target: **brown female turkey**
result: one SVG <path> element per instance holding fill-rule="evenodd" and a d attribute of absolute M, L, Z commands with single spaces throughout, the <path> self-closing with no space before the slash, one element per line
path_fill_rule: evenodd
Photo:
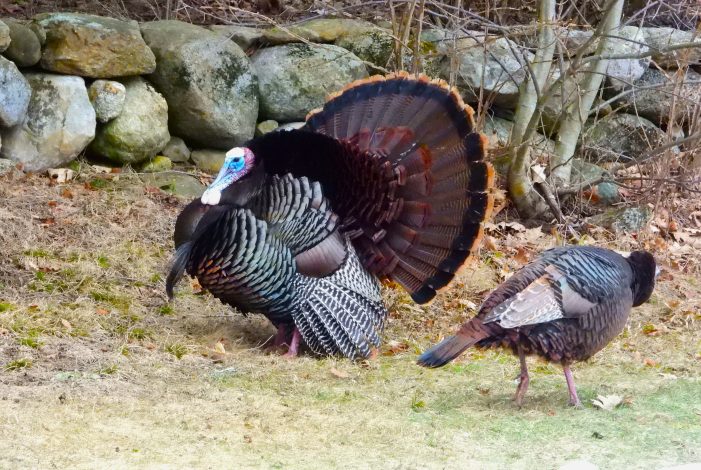
<path fill-rule="evenodd" d="M 178 217 L 175 232 L 176 257 L 167 282 L 168 295 L 184 271 L 197 278 L 202 286 L 222 301 L 246 312 L 264 313 L 278 328 L 277 343 L 289 340 L 291 356 L 295 354 L 300 336 L 314 352 L 366 358 L 379 340 L 386 313 L 380 295 L 378 278 L 392 279 L 405 288 L 417 303 L 429 302 L 467 260 L 481 238 L 482 223 L 491 211 L 493 170 L 484 160 L 485 146 L 483 137 L 475 132 L 471 109 L 444 82 L 401 74 L 356 81 L 330 98 L 321 110 L 310 113 L 302 130 L 270 133 L 229 151 L 221 171 L 202 196 L 188 205 Z"/>
<path fill-rule="evenodd" d="M 654 257 L 646 251 L 635 251 L 626 256 L 610 250 L 596 247 L 559 247 L 543 252 L 539 257 L 516 272 L 487 297 L 474 318 L 461 326 L 458 333 L 423 353 L 418 360 L 419 364 L 428 367 L 444 366 L 472 345 L 481 347 L 506 346 L 519 356 L 521 367 L 520 382 L 514 399 L 520 407 L 528 386 L 529 380 L 525 356 L 531 354 L 536 354 L 550 361 L 562 364 L 569 390 L 571 405 L 580 406 L 570 367 L 570 363 L 586 360 L 600 350 L 622 331 L 632 307 L 640 305 L 649 299 L 654 287 L 657 271 Z"/>

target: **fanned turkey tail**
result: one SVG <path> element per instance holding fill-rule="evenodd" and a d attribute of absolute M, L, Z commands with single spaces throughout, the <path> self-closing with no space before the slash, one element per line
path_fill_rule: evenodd
<path fill-rule="evenodd" d="M 477 318 L 464 325 L 456 335 L 446 338 L 440 343 L 425 351 L 418 359 L 418 364 L 425 367 L 433 368 L 442 367 L 456 358 L 467 349 L 482 340 L 488 337 L 489 333 L 485 329 L 480 319 Z"/>
<path fill-rule="evenodd" d="M 350 143 L 357 155 L 372 154 L 372 159 L 356 157 L 355 169 L 358 200 L 352 203 L 356 205 L 345 213 L 357 221 L 354 243 L 365 266 L 376 274 L 393 279 L 404 287 L 418 304 L 430 301 L 438 290 L 446 286 L 477 247 L 482 234 L 482 224 L 489 216 L 493 203 L 490 189 L 493 184 L 493 168 L 485 160 L 486 139 L 474 130 L 473 110 L 443 81 L 400 73 L 355 81 L 329 99 L 321 110 L 309 114 L 305 128 Z"/>

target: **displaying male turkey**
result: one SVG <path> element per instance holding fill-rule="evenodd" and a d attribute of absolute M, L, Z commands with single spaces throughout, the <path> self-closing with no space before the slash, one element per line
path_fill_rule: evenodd
<path fill-rule="evenodd" d="M 268 133 L 228 152 L 222 169 L 200 199 L 191 202 L 178 217 L 175 230 L 176 257 L 167 282 L 168 295 L 185 270 L 217 298 L 245 312 L 258 312 L 267 316 L 278 329 L 276 343 L 289 342 L 289 354 L 295 355 L 300 335 L 314 352 L 366 358 L 379 343 L 386 312 L 381 300 L 378 279 L 392 279 L 405 288 L 417 303 L 429 302 L 448 283 L 474 250 L 482 234 L 482 223 L 491 211 L 492 166 L 484 161 L 485 141 L 474 129 L 472 110 L 444 83 L 402 73 L 356 81 L 331 97 L 321 110 L 310 113 L 303 129 Z"/>
<path fill-rule="evenodd" d="M 526 355 L 535 354 L 563 366 L 572 405 L 580 406 L 570 367 L 571 363 L 588 359 L 606 345 L 623 330 L 632 307 L 640 305 L 649 299 L 653 290 L 657 273 L 656 264 L 652 255 L 645 251 L 635 251 L 626 256 L 610 250 L 596 247 L 561 247 L 548 250 L 516 272 L 488 296 L 474 318 L 462 325 L 457 334 L 447 339 L 423 353 L 418 360 L 419 364 L 428 367 L 440 367 L 454 359 L 472 345 L 482 347 L 503 346 L 511 349 L 520 358 L 521 372 L 515 399 L 520 407 L 529 383 Z"/>

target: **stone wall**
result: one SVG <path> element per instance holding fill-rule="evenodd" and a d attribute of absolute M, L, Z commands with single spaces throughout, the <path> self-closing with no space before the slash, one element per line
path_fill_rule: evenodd
<path fill-rule="evenodd" d="M 389 30 L 364 21 L 349 19 L 315 19 L 287 29 L 261 29 L 220 25 L 201 27 L 177 21 L 135 22 L 82 14 L 56 13 L 38 15 L 30 21 L 0 20 L 0 157 L 21 163 L 26 171 L 40 171 L 65 165 L 82 153 L 121 165 L 127 164 L 150 172 L 190 161 L 206 171 L 216 171 L 226 149 L 243 143 L 257 134 L 302 121 L 308 111 L 322 104 L 327 94 L 382 68 L 390 68 L 394 44 Z M 574 173 L 597 174 L 592 164 L 637 155 L 650 145 L 662 141 L 670 117 L 682 133 L 685 120 L 701 99 L 701 75 L 690 69 L 683 78 L 676 72 L 677 60 L 699 64 L 700 48 L 686 52 L 610 61 L 602 99 L 612 100 L 601 119 L 584 132 L 578 154 L 592 163 L 578 162 Z M 522 43 L 469 31 L 457 37 L 452 33 L 435 29 L 422 32 L 422 67 L 431 75 L 449 76 L 451 64 L 457 66 L 456 83 L 468 103 L 487 96 L 502 117 L 511 114 L 518 98 L 518 87 L 525 77 L 524 59 L 531 59 L 535 36 L 526 32 L 517 36 Z M 693 40 L 692 33 L 668 28 L 622 27 L 609 52 L 614 54 L 643 52 Z M 554 135 L 563 101 L 578 91 L 570 80 L 566 80 L 546 106 L 541 131 Z M 512 124 L 507 118 L 489 117 L 483 128 L 495 147 L 506 145 Z M 556 32 L 566 54 L 573 52 L 589 38 L 592 32 L 561 28 Z M 542 134 L 535 145 L 539 152 L 547 153 L 554 143 Z M 559 76 L 568 63 L 553 64 L 552 80 Z M 671 116 L 674 89 L 677 93 L 675 115 Z M 681 77 L 690 83 L 680 88 L 674 83 Z"/>

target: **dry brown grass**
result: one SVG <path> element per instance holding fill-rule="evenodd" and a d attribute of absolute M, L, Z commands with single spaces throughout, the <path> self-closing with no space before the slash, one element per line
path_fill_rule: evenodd
<path fill-rule="evenodd" d="M 699 407 L 701 350 L 698 282 L 691 276 L 668 269 L 651 302 L 635 311 L 625 333 L 591 361 L 574 367 L 581 395 L 586 404 L 599 394 L 620 394 L 627 403 L 609 414 L 590 406 L 578 411 L 567 409 L 565 383 L 557 367 L 532 360 L 532 384 L 523 410 L 517 410 L 511 401 L 518 361 L 500 351 L 471 351 L 443 370 L 425 370 L 414 365 L 416 354 L 470 316 L 472 304 L 535 251 L 555 243 L 553 236 L 536 233 L 492 233 L 478 262 L 430 306 L 415 307 L 402 292 L 386 289 L 386 299 L 392 313 L 380 358 L 359 363 L 304 355 L 293 362 L 266 353 L 260 348 L 274 330 L 258 315 L 245 318 L 206 295 L 197 295 L 188 281 L 181 282 L 174 304 L 165 303 L 163 279 L 172 250 L 170 236 L 174 219 L 183 203 L 164 193 L 145 188 L 132 173 L 101 175 L 84 169 L 76 182 L 55 186 L 40 176 L 0 178 L 0 436 L 0 466 L 145 467 L 163 464 L 199 467 L 230 465 L 248 468 L 369 468 L 528 467 L 547 458 L 553 466 L 572 458 L 584 458 L 605 467 L 642 467 L 701 460 L 701 411 Z M 626 249 L 649 240 L 620 239 L 608 243 Z"/>

